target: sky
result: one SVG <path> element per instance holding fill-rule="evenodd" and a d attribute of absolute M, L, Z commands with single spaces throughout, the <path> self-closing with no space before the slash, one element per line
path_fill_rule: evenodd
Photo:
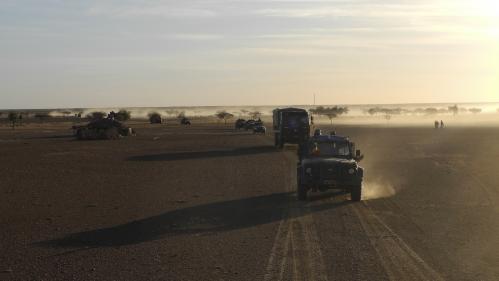
<path fill-rule="evenodd" d="M 176 0 L 0 0 L 0 108 L 41 108 L 139 106 L 258 105 L 312 104 L 314 93 L 318 104 L 428 103 L 433 102 L 499 102 L 499 2 L 491 0 L 422 0 L 414 1 L 338 0 L 324 1 L 272 0 Z"/>

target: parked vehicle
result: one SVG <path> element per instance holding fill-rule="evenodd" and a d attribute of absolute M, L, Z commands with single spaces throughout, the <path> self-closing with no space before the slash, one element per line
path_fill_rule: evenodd
<path fill-rule="evenodd" d="M 258 134 L 265 134 L 266 132 L 266 127 L 262 125 L 258 125 L 253 127 L 253 133 Z"/>
<path fill-rule="evenodd" d="M 135 135 L 135 131 L 131 128 L 126 126 L 120 122 L 111 118 L 106 118 L 93 121 L 86 125 L 82 126 L 73 126 L 73 129 L 78 140 L 86 140 L 109 139 L 117 139 L 121 137 Z"/>
<path fill-rule="evenodd" d="M 191 124 L 191 122 L 188 118 L 184 117 L 180 120 L 180 124 L 182 125 L 186 125 L 190 126 Z"/>

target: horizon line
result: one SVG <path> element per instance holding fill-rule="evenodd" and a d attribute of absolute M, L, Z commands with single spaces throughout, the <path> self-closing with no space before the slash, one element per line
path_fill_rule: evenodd
<path fill-rule="evenodd" d="M 406 105 L 430 105 L 457 104 L 455 105 L 464 104 L 499 104 L 499 101 L 489 101 L 487 102 L 419 102 L 397 103 L 360 103 L 350 104 L 346 103 L 328 104 L 318 104 L 314 105 L 310 104 L 277 104 L 255 105 L 185 105 L 163 106 L 108 106 L 86 107 L 58 107 L 50 108 L 46 107 L 20 108 L 0 108 L 0 111 L 27 110 L 49 110 L 72 109 L 98 109 L 121 108 L 182 108 L 205 107 L 269 107 L 298 106 L 296 107 L 304 106 L 308 107 L 329 106 L 335 105 L 342 106 L 378 106 L 385 105 L 383 106 Z"/>

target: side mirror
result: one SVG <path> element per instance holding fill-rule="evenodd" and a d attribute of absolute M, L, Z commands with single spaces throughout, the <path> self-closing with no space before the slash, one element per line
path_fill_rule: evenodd
<path fill-rule="evenodd" d="M 361 161 L 364 157 L 361 153 L 361 151 L 360 150 L 356 150 L 355 159 L 357 161 Z"/>

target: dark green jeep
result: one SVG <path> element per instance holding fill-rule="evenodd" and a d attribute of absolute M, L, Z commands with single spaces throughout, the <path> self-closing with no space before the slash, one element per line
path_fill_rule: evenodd
<path fill-rule="evenodd" d="M 334 134 L 328 135 L 323 135 L 318 133 L 301 145 L 299 151 L 299 161 L 297 171 L 297 192 L 299 200 L 306 200 L 308 191 L 325 191 L 329 189 L 341 189 L 351 194 L 351 201 L 361 201 L 363 173 L 363 168 L 357 164 L 363 158 L 359 150 L 355 150 L 355 144 L 350 141 L 348 137 L 338 136 Z"/>

